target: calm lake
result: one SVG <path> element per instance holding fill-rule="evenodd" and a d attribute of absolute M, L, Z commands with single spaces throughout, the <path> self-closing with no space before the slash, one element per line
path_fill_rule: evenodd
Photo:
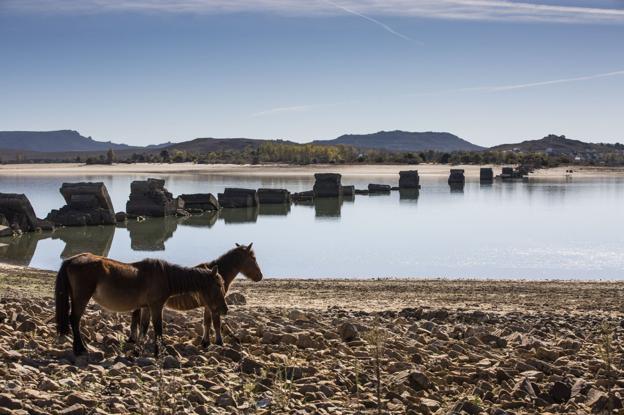
<path fill-rule="evenodd" d="M 350 200 L 325 199 L 310 205 L 293 205 L 289 207 L 262 206 L 258 209 L 230 209 L 188 218 L 149 219 L 144 222 L 131 221 L 122 226 L 67 228 L 45 233 L 33 233 L 14 238 L 0 238 L 0 261 L 48 269 L 57 269 L 63 257 L 86 251 L 125 261 L 156 257 L 190 266 L 212 259 L 238 243 L 253 242 L 260 265 L 267 277 L 303 277 L 323 278 L 394 277 L 616 279 L 624 277 L 624 222 L 621 217 L 624 200 L 624 178 L 579 179 L 532 179 L 527 183 L 495 183 L 487 187 L 469 179 L 463 192 L 451 192 L 445 178 L 422 176 L 420 194 L 359 195 Z M 196 173 L 192 174 L 43 177 L 39 176 L 0 176 L 0 192 L 24 193 L 29 197 L 38 216 L 44 218 L 51 209 L 60 207 L 65 203 L 58 190 L 64 181 L 104 181 L 117 211 L 124 210 L 132 181 L 155 177 L 166 179 L 166 187 L 175 195 L 183 193 L 220 192 L 226 187 L 267 187 L 286 188 L 293 192 L 312 189 L 313 177 L 283 177 L 233 176 Z M 344 176 L 343 182 L 363 189 L 370 182 L 397 185 L 398 176 Z"/>

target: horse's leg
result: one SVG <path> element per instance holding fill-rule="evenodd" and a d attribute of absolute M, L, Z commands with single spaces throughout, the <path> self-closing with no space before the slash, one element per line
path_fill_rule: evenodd
<path fill-rule="evenodd" d="M 141 310 L 137 309 L 132 312 L 132 317 L 129 336 L 127 340 L 128 343 L 134 343 L 138 340 L 137 333 L 138 327 L 141 314 Z"/>
<path fill-rule="evenodd" d="M 216 344 L 220 346 L 223 346 L 223 342 L 221 332 L 221 317 L 217 312 L 213 317 L 213 325 L 215 330 L 216 340 Z"/>
<path fill-rule="evenodd" d="M 201 344 L 204 348 L 210 345 L 211 330 L 212 318 L 212 314 L 208 306 L 204 306 L 203 327 L 203 334 Z"/>
<path fill-rule="evenodd" d="M 146 336 L 149 328 L 150 318 L 150 313 L 148 308 L 146 307 L 145 307 L 140 310 L 140 337 L 142 338 Z"/>
<path fill-rule="evenodd" d="M 161 341 L 163 332 L 162 319 L 163 304 L 156 305 L 150 305 L 149 309 L 152 323 L 154 331 L 154 345 L 155 349 L 154 353 L 155 357 L 158 357 L 159 351 L 159 341 Z"/>
<path fill-rule="evenodd" d="M 75 297 L 80 297 L 78 296 L 73 296 L 70 317 L 70 321 L 73 333 L 73 351 L 76 356 L 81 355 L 87 351 L 81 336 L 80 327 L 80 322 L 81 318 L 85 311 L 90 297 L 76 299 Z"/>

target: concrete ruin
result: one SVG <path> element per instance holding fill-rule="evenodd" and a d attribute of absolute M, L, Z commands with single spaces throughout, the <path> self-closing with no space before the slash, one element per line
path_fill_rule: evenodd
<path fill-rule="evenodd" d="M 418 170 L 409 170 L 407 171 L 400 171 L 399 174 L 400 175 L 399 182 L 399 189 L 420 189 L 419 176 Z"/>
<path fill-rule="evenodd" d="M 317 173 L 314 175 L 315 179 L 315 183 L 313 188 L 314 196 L 315 198 L 324 197 L 338 197 L 342 195 L 341 175 L 336 173 Z"/>
<path fill-rule="evenodd" d="M 0 215 L 4 218 L 2 226 L 10 228 L 12 233 L 30 232 L 40 230 L 51 230 L 54 228 L 52 223 L 42 220 L 37 218 L 33 208 L 28 198 L 23 194 L 18 194 L 0 193 Z M 3 227 L 5 235 L 8 235 L 8 231 Z"/>
<path fill-rule="evenodd" d="M 355 194 L 355 186 L 351 185 L 347 186 L 342 186 L 342 192 L 343 196 L 354 196 Z"/>
<path fill-rule="evenodd" d="M 493 169 L 491 168 L 480 168 L 480 182 L 483 183 L 489 183 L 493 182 L 494 176 Z"/>
<path fill-rule="evenodd" d="M 129 200 L 126 205 L 126 213 L 129 218 L 135 218 L 140 216 L 155 217 L 161 217 L 175 215 L 179 209 L 184 209 L 184 203 L 183 199 L 174 199 L 171 193 L 164 187 L 165 181 L 151 178 L 145 181 L 133 181 L 131 184 L 131 192 Z"/>
<path fill-rule="evenodd" d="M 380 184 L 369 184 L 368 186 L 368 190 L 369 194 L 390 193 L 391 191 L 391 187 L 390 185 Z"/>
<path fill-rule="evenodd" d="M 262 188 L 257 191 L 259 203 L 260 205 L 267 204 L 290 204 L 291 200 L 291 195 L 289 191 L 284 189 L 276 189 Z"/>
<path fill-rule="evenodd" d="M 217 199 L 213 194 L 209 193 L 198 193 L 194 194 L 183 194 L 178 197 L 184 201 L 184 209 L 190 211 L 216 211 L 220 209 L 220 205 Z"/>
<path fill-rule="evenodd" d="M 219 205 L 223 208 L 243 208 L 256 207 L 259 203 L 257 191 L 253 189 L 231 188 L 226 188 L 223 193 L 218 193 L 218 199 Z"/>
<path fill-rule="evenodd" d="M 465 183 L 464 169 L 452 169 L 451 168 L 450 173 L 448 180 L 448 184 L 453 187 L 461 185 L 462 187 Z"/>
<path fill-rule="evenodd" d="M 105 185 L 101 182 L 81 182 L 77 183 L 63 183 L 60 191 L 67 204 L 60 209 L 55 209 L 50 212 L 46 219 L 58 226 L 112 225 L 116 223 L 115 214 L 111 200 Z"/>

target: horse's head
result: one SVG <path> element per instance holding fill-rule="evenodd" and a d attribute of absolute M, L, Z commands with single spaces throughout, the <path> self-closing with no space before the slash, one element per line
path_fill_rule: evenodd
<path fill-rule="evenodd" d="M 243 259 L 241 264 L 241 268 L 240 272 L 246 277 L 250 279 L 255 282 L 262 280 L 263 276 L 262 272 L 257 262 L 255 254 L 252 248 L 253 243 L 246 246 L 244 245 L 236 244 L 236 249 L 241 255 Z"/>
<path fill-rule="evenodd" d="M 225 298 L 226 293 L 223 279 L 218 271 L 218 267 L 214 266 L 212 269 L 205 271 L 209 273 L 209 281 L 208 289 L 204 295 L 208 297 L 203 299 L 205 304 L 209 304 L 210 312 L 222 315 L 226 315 L 228 311 L 228 307 Z"/>

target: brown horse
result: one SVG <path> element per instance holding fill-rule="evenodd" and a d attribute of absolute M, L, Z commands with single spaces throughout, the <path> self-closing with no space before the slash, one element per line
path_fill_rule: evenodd
<path fill-rule="evenodd" d="M 158 355 L 158 342 L 162 337 L 162 310 L 167 299 L 172 295 L 187 294 L 197 295 L 214 314 L 226 314 L 225 289 L 222 277 L 218 273 L 217 267 L 213 267 L 209 270 L 204 268 L 188 268 L 170 264 L 162 260 L 150 259 L 128 264 L 88 253 L 83 253 L 69 258 L 63 262 L 56 278 L 55 296 L 57 328 L 59 335 L 68 335 L 70 323 L 73 333 L 73 351 L 77 356 L 82 354 L 87 350 L 82 340 L 80 329 L 80 320 L 91 297 L 101 306 L 111 311 L 126 312 L 143 307 L 149 308 L 155 335 L 155 355 Z"/>
<path fill-rule="evenodd" d="M 252 246 L 251 242 L 248 246 L 236 244 L 236 247 L 211 262 L 199 264 L 195 267 L 207 269 L 217 267 L 223 279 L 226 294 L 236 276 L 241 273 L 249 279 L 255 282 L 262 280 L 263 276 L 258 264 Z M 211 323 L 214 327 L 217 345 L 223 345 L 221 333 L 221 322 L 220 315 L 212 312 L 210 308 L 198 295 L 192 294 L 175 295 L 169 298 L 165 304 L 166 308 L 183 311 L 190 310 L 204 306 L 204 314 L 202 342 L 204 347 L 210 344 Z M 144 336 L 147 332 L 149 325 L 149 313 L 145 307 L 142 311 L 136 310 L 132 316 L 131 332 L 129 341 L 135 341 L 137 328 L 140 318 L 141 322 L 140 335 Z"/>

